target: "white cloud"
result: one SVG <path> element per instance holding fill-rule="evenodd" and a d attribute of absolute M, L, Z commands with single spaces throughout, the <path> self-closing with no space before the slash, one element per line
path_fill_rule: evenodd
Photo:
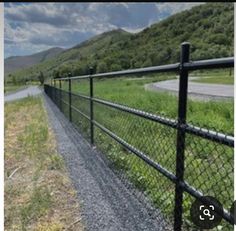
<path fill-rule="evenodd" d="M 69 47 L 75 45 L 92 36 L 103 32 L 117 28 L 122 28 L 131 32 L 137 32 L 157 21 L 172 14 L 191 7 L 200 3 L 30 3 L 20 4 L 10 3 L 5 6 L 5 53 L 9 55 L 24 54 L 27 52 L 32 53 L 36 51 L 54 46 Z"/>
<path fill-rule="evenodd" d="M 179 12 L 185 10 L 192 8 L 192 7 L 198 5 L 203 4 L 205 3 L 199 2 L 195 2 L 185 3 L 187 2 L 183 3 L 182 2 L 176 3 L 169 3 L 164 2 L 162 3 L 156 3 L 156 8 L 157 8 L 159 12 L 167 12 L 171 14 L 174 14 Z"/>

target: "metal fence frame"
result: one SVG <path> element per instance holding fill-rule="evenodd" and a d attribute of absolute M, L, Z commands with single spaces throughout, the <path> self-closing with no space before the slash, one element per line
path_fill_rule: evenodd
<path fill-rule="evenodd" d="M 187 92 L 188 86 L 188 75 L 189 71 L 204 69 L 229 68 L 234 66 L 234 57 L 195 61 L 190 61 L 190 44 L 186 42 L 181 44 L 181 51 L 180 62 L 173 64 L 128 70 L 105 73 L 93 74 L 91 68 L 89 75 L 78 76 L 58 79 L 60 92 L 59 99 L 59 107 L 62 108 L 61 103 L 62 103 L 61 92 L 63 91 L 69 94 L 69 103 L 62 101 L 69 106 L 69 118 L 72 122 L 72 109 L 76 111 L 90 121 L 90 141 L 93 146 L 94 142 L 94 126 L 96 126 L 127 149 L 143 160 L 149 165 L 161 173 L 175 184 L 175 197 L 174 220 L 174 230 L 177 231 L 181 230 L 183 219 L 182 220 L 183 210 L 183 193 L 186 192 L 197 199 L 202 200 L 202 193 L 184 181 L 184 167 L 185 135 L 186 133 L 201 137 L 230 147 L 234 147 L 234 137 L 228 136 L 224 134 L 211 131 L 194 126 L 186 122 L 187 100 L 188 96 Z M 95 78 L 107 77 L 107 78 L 127 76 L 131 75 L 155 73 L 168 72 L 174 72 L 172 71 L 179 72 L 179 78 L 178 119 L 177 121 L 160 116 L 148 113 L 119 104 L 100 99 L 94 97 L 93 90 L 94 85 L 92 80 Z M 106 128 L 98 122 L 94 120 L 93 102 L 105 105 L 109 107 L 130 113 L 140 117 L 148 119 L 173 128 L 177 129 L 176 162 L 176 175 L 170 172 L 159 164 L 150 159 L 149 157 Z M 88 96 L 71 92 L 71 80 L 89 79 L 90 88 Z M 81 97 L 90 101 L 90 116 L 88 116 L 76 108 L 71 105 L 71 95 L 76 95 Z M 229 222 L 231 224 L 233 224 L 233 219 L 229 212 L 224 208 L 222 218 Z M 55 96 L 55 91 L 49 92 L 48 88 L 52 86 L 44 84 L 45 92 L 55 101 L 59 98 Z M 61 83 L 62 80 L 68 81 L 68 85 L 69 91 L 62 90 Z M 221 209 L 215 203 L 216 212 L 220 213 Z M 54 79 L 54 87 L 56 86 L 56 80 Z M 211 201 L 205 201 L 204 199 L 203 203 L 208 203 Z"/>

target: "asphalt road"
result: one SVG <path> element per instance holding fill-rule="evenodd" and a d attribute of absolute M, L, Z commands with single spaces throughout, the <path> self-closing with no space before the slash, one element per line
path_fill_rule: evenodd
<path fill-rule="evenodd" d="M 4 102 L 8 102 L 18 100 L 29 96 L 33 96 L 36 95 L 41 94 L 42 91 L 41 90 L 38 86 L 30 86 L 22 90 L 17 91 L 13 93 L 5 94 L 4 97 Z"/>
<path fill-rule="evenodd" d="M 191 98 L 203 100 L 216 99 L 214 100 L 227 99 L 233 99 L 234 95 L 234 87 L 233 85 L 213 84 L 200 83 L 189 81 L 188 88 L 188 94 Z M 175 80 L 170 80 L 162 81 L 145 85 L 145 89 L 159 91 L 167 91 L 171 93 L 177 94 L 179 89 L 179 80 L 177 79 L 173 79 Z"/>

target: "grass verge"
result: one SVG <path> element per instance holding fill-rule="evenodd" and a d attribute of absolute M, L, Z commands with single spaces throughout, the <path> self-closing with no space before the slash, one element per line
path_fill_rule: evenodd
<path fill-rule="evenodd" d="M 5 82 L 4 87 L 4 94 L 11 93 L 12 93 L 19 90 L 23 89 L 31 85 L 39 85 L 39 82 L 35 81 L 30 81 L 32 82 L 28 82 L 27 84 L 12 84 L 8 83 L 6 84 Z"/>
<path fill-rule="evenodd" d="M 13 103 L 5 103 L 5 161 L 4 159 L 5 169 L 4 177 L 5 179 L 5 191 L 4 196 L 5 204 L 4 208 L 5 212 L 5 230 L 19 230 L 48 231 L 71 230 L 83 230 L 83 225 L 80 220 L 79 207 L 76 197 L 76 193 L 65 169 L 63 160 L 56 150 L 56 142 L 52 132 L 48 126 L 46 113 L 44 109 L 42 99 L 38 98 L 29 97 Z"/>
<path fill-rule="evenodd" d="M 18 90 L 19 90 L 23 89 L 27 87 L 26 85 L 5 85 L 4 87 L 4 91 L 5 95 L 7 93 L 12 93 Z"/>
<path fill-rule="evenodd" d="M 229 72 L 229 70 L 220 70 L 216 71 L 216 70 L 202 72 L 200 73 L 193 74 L 193 76 L 196 76 L 200 78 L 192 80 L 194 82 L 204 83 L 215 84 L 222 84 L 233 85 L 234 83 L 234 77 L 232 68 Z"/>
<path fill-rule="evenodd" d="M 212 76 L 214 77 L 202 77 L 198 79 L 192 80 L 194 82 L 204 83 L 215 84 L 220 84 L 233 85 L 234 83 L 234 78 L 232 77 L 216 76 Z"/>

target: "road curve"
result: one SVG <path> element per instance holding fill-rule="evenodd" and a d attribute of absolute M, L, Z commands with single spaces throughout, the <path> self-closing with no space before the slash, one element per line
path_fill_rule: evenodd
<path fill-rule="evenodd" d="M 234 95 L 234 86 L 232 85 L 216 84 L 210 84 L 193 82 L 190 80 L 188 84 L 188 94 L 190 98 L 203 100 L 207 100 L 211 99 L 215 100 L 228 99 L 233 99 Z M 171 93 L 177 94 L 179 90 L 179 80 L 177 79 L 173 79 L 175 80 L 170 80 L 162 81 L 145 85 L 145 89 L 149 90 L 162 91 L 167 91 Z"/>
<path fill-rule="evenodd" d="M 42 91 L 41 90 L 38 86 L 30 86 L 26 88 L 13 93 L 10 93 L 6 95 L 5 93 L 4 98 L 4 102 L 8 102 L 18 100 L 29 96 L 33 96 L 36 95 L 41 94 Z"/>

